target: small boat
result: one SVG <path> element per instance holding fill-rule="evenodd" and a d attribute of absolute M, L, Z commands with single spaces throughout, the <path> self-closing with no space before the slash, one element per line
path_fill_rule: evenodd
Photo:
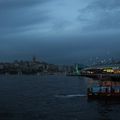
<path fill-rule="evenodd" d="M 88 98 L 93 99 L 120 99 L 120 85 L 111 85 L 113 84 L 109 85 L 107 83 L 107 85 L 104 83 L 102 84 L 91 87 L 87 89 L 87 94 Z"/>

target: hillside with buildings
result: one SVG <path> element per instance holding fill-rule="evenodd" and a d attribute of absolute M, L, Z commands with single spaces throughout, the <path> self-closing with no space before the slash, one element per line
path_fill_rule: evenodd
<path fill-rule="evenodd" d="M 19 60 L 21 61 L 16 60 L 13 62 L 1 62 L 0 65 L 0 74 L 48 74 L 63 73 L 70 72 L 74 69 L 73 68 L 72 66 L 60 65 L 51 64 L 43 61 L 37 60 L 34 56 L 33 59 L 31 61 L 27 61 Z"/>

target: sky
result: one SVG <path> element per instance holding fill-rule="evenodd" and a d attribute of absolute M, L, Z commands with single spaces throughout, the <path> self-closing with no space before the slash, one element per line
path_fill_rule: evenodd
<path fill-rule="evenodd" d="M 52 63 L 62 64 L 85 63 L 89 61 L 93 61 L 97 58 L 110 58 L 108 57 L 116 58 L 120 59 L 120 46 L 119 48 L 120 42 L 120 0 L 0 0 L 0 61 L 12 61 L 18 59 L 24 59 L 22 60 L 32 59 L 32 56 L 36 56 L 38 59 Z"/>

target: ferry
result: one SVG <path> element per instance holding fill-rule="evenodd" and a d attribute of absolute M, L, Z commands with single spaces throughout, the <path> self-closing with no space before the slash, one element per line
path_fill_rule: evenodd
<path fill-rule="evenodd" d="M 113 85 L 113 82 L 110 83 L 112 84 L 108 84 L 107 82 L 107 84 L 103 82 L 102 84 L 91 87 L 90 86 L 87 90 L 87 93 L 88 99 L 119 99 L 120 101 L 120 85 L 115 83 Z"/>

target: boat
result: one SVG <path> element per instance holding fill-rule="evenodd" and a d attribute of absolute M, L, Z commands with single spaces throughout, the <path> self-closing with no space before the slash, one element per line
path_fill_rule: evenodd
<path fill-rule="evenodd" d="M 88 99 L 119 99 L 120 101 L 120 82 L 119 84 L 112 82 L 102 82 L 104 83 L 91 87 L 90 86 L 87 90 L 87 93 Z"/>

